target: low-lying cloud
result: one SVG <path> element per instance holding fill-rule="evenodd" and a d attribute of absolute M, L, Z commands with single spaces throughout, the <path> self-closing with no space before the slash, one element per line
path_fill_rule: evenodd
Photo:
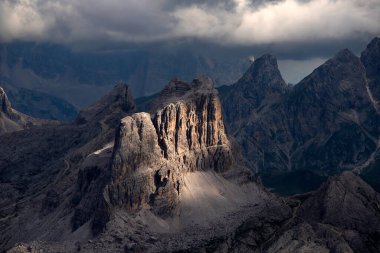
<path fill-rule="evenodd" d="M 351 39 L 365 34 L 374 36 L 380 34 L 380 4 L 378 0 L 308 0 L 258 1 L 238 0 L 212 1 L 140 0 L 81 0 L 1 0 L 0 5 L 0 41 L 11 41 L 16 39 L 50 41 L 68 43 L 100 41 L 109 42 L 152 42 L 190 38 L 226 45 L 253 45 L 277 43 L 306 43 L 310 41 L 337 40 Z"/>

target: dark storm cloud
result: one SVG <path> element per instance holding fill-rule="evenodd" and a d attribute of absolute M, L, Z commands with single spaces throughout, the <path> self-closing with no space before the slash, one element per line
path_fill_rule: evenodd
<path fill-rule="evenodd" d="M 380 4 L 378 0 L 198 0 L 191 1 L 183 0 L 62 0 L 0 0 L 0 41 L 11 41 L 15 39 L 58 42 L 66 44 L 98 47 L 143 44 L 149 47 L 160 45 L 168 47 L 186 45 L 209 53 L 222 54 L 228 49 L 233 54 L 258 55 L 264 52 L 271 52 L 280 58 L 301 60 L 311 58 L 329 56 L 342 47 L 349 47 L 358 52 L 370 38 L 380 34 Z"/>
<path fill-rule="evenodd" d="M 45 39 L 59 39 L 71 41 L 89 39 L 137 41 L 153 41 L 165 39 L 175 39 L 183 37 L 190 37 L 209 40 L 217 43 L 245 45 L 294 41 L 308 41 L 316 39 L 325 39 L 348 38 L 354 35 L 359 31 L 378 34 L 380 30 L 380 5 L 378 0 L 310 0 L 306 1 L 286 0 L 281 1 L 245 0 L 197 0 L 193 1 L 177 0 L 104 0 L 3 0 L 0 4 L 1 23 L 0 28 L 2 39 L 7 40 L 31 37 Z"/>

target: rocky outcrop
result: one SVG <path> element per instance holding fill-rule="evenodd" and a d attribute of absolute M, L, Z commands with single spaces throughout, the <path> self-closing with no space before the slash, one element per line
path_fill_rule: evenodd
<path fill-rule="evenodd" d="M 199 172 L 220 174 L 221 176 L 244 184 L 251 182 L 253 178 L 251 173 L 235 160 L 234 153 L 238 153 L 227 137 L 224 127 L 218 92 L 214 88 L 211 79 L 204 77 L 200 77 L 189 84 L 176 80 L 171 81 L 153 104 L 157 107 L 161 107 L 151 114 L 145 112 L 133 114 L 122 119 L 117 131 L 114 143 L 111 154 L 104 156 L 111 161 L 100 166 L 93 166 L 94 162 L 85 163 L 87 168 L 81 170 L 78 186 L 80 194 L 76 198 L 76 213 L 73 219 L 73 229 L 75 230 L 91 219 L 93 232 L 97 233 L 103 230 L 107 221 L 111 220 L 116 209 L 121 208 L 130 214 L 135 214 L 144 209 L 148 209 L 160 218 L 171 217 L 178 213 L 184 187 L 188 192 L 190 188 L 189 181 L 194 179 L 186 179 L 188 174 Z"/>
<path fill-rule="evenodd" d="M 171 215 L 175 209 L 180 198 L 184 184 L 184 175 L 189 172 L 202 171 L 212 171 L 220 173 L 230 169 L 234 161 L 231 146 L 224 129 L 220 101 L 210 79 L 204 77 L 194 80 L 190 85 L 179 81 L 173 81 L 162 91 L 160 101 L 163 108 L 151 115 L 147 113 L 140 113 L 129 116 L 123 119 L 117 132 L 115 142 L 110 170 L 110 180 L 105 189 L 103 194 L 108 205 L 123 207 L 133 213 L 145 207 L 151 207 L 154 213 L 163 217 Z"/>
<path fill-rule="evenodd" d="M 180 172 L 176 166 L 178 164 L 171 164 L 163 158 L 163 151 L 159 148 L 157 133 L 149 114 L 145 113 L 139 113 L 123 119 L 115 141 L 114 154 L 112 159 L 111 172 L 111 180 L 105 190 L 106 198 L 111 206 L 119 206 L 124 207 L 131 213 L 149 205 L 158 206 L 157 213 L 162 215 L 169 214 L 171 210 L 175 207 L 182 182 Z M 164 201 L 167 205 L 163 207 L 160 202 Z"/>

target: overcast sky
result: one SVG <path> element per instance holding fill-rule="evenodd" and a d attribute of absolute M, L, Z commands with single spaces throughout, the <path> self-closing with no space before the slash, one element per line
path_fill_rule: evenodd
<path fill-rule="evenodd" d="M 97 0 L 0 0 L 0 42 L 8 42 L 14 40 L 51 41 L 71 45 L 97 45 L 103 47 L 110 45 L 124 45 L 142 44 L 149 45 L 195 41 L 200 45 L 213 45 L 222 51 L 230 50 L 242 54 L 259 55 L 263 53 L 271 53 L 277 56 L 290 74 L 284 74 L 289 82 L 293 82 L 302 71 L 307 71 L 334 54 L 337 50 L 348 47 L 358 54 L 373 36 L 380 36 L 380 0 L 374 0 L 223 0 Z M 298 71 L 292 71 L 291 64 L 296 64 Z"/>

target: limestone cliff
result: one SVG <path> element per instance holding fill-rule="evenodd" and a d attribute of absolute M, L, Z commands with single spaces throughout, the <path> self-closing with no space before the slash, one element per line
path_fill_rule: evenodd
<path fill-rule="evenodd" d="M 179 200 L 183 184 L 183 175 L 187 172 L 211 170 L 217 172 L 223 172 L 231 168 L 233 161 L 230 144 L 224 129 L 220 102 L 216 91 L 213 87 L 211 80 L 207 78 L 201 78 L 193 81 L 190 85 L 179 82 L 171 82 L 163 92 L 163 96 L 170 97 L 168 92 L 171 88 L 177 96 L 172 103 L 161 99 L 162 104 L 168 103 L 154 114 L 142 113 L 134 114 L 123 119 L 116 137 L 111 168 L 111 183 L 107 186 L 106 195 L 111 205 L 125 206 L 130 210 L 136 210 L 148 204 L 152 206 L 157 214 L 169 215 Z M 185 87 L 182 92 L 178 93 L 178 86 Z"/>
<path fill-rule="evenodd" d="M 85 185 L 94 185 L 94 187 L 88 187 L 87 191 L 99 189 L 99 186 L 104 188 L 103 192 L 98 192 L 97 196 L 101 195 L 101 201 L 97 204 L 93 226 L 95 232 L 100 230 L 111 217 L 113 209 L 120 207 L 130 213 L 135 213 L 141 209 L 148 208 L 156 215 L 163 217 L 168 217 L 174 214 L 181 199 L 182 190 L 185 185 L 185 178 L 187 173 L 196 172 L 206 172 L 217 173 L 236 180 L 249 182 L 252 178 L 251 174 L 235 161 L 232 146 L 225 132 L 218 93 L 214 88 L 211 79 L 202 77 L 195 80 L 190 84 L 174 80 L 164 89 L 155 103 L 156 107 L 162 107 L 151 114 L 145 112 L 133 114 L 122 119 L 116 134 L 114 145 L 108 168 L 95 169 L 89 165 L 90 170 L 102 171 L 100 177 L 92 183 L 86 181 Z M 77 218 L 81 216 L 83 209 L 90 209 L 82 204 L 82 209 L 78 209 Z M 74 230 L 84 222 L 74 223 Z M 89 196 L 95 196 L 88 193 L 83 194 Z"/>
<path fill-rule="evenodd" d="M 174 207 L 178 199 L 183 182 L 182 174 L 188 172 L 210 170 L 222 172 L 230 168 L 233 161 L 230 144 L 225 132 L 222 117 L 220 101 L 210 79 L 203 78 L 194 80 L 192 84 L 188 85 L 177 101 L 168 104 L 151 116 L 146 113 L 138 113 L 123 119 L 116 138 L 111 168 L 112 181 L 107 190 L 111 205 L 124 205 L 132 209 L 138 208 L 148 203 L 155 205 L 156 198 L 166 194 L 169 207 Z M 173 83 L 169 84 L 173 89 Z"/>

